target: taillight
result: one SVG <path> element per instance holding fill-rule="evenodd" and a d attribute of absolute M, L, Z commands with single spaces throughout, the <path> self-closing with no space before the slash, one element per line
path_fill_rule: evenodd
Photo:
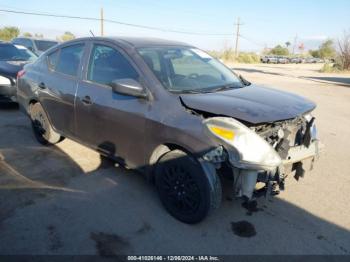
<path fill-rule="evenodd" d="M 25 76 L 26 71 L 25 73 L 25 70 L 20 70 L 17 74 L 17 79 L 21 78 L 24 74 Z"/>

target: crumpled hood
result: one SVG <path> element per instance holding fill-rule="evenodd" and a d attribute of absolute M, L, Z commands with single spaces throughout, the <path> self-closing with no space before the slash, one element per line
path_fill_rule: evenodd
<path fill-rule="evenodd" d="M 16 78 L 17 74 L 23 67 L 28 62 L 24 61 L 0 61 L 0 74 L 7 75 L 5 76 L 10 76 Z"/>
<path fill-rule="evenodd" d="M 253 85 L 242 88 L 219 92 L 199 94 L 184 94 L 180 96 L 183 102 L 188 108 L 201 111 L 219 115 L 229 116 L 252 124 L 256 124 L 276 121 L 290 119 L 294 118 L 307 112 L 312 110 L 316 107 L 315 103 L 300 96 L 277 90 L 254 85 Z"/>

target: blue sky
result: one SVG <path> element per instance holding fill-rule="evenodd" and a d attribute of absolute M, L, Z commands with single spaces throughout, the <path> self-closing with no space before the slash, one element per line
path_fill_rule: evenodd
<path fill-rule="evenodd" d="M 105 18 L 136 24 L 202 33 L 216 33 L 233 34 L 228 36 L 201 36 L 155 31 L 124 26 L 115 24 L 105 23 L 105 35 L 150 36 L 177 40 L 190 43 L 204 49 L 220 49 L 233 46 L 235 29 L 234 24 L 239 16 L 242 22 L 241 31 L 242 36 L 248 39 L 240 38 L 240 50 L 253 51 L 261 50 L 265 45 L 269 47 L 288 41 L 293 43 L 295 35 L 298 34 L 298 43 L 304 43 L 306 48 L 314 48 L 327 38 L 339 38 L 344 30 L 350 30 L 350 0 L 293 0 L 252 0 L 238 1 L 218 0 L 214 1 L 186 0 L 166 1 L 144 0 L 64 0 L 54 1 L 32 0 L 0 0 L 0 9 L 43 12 L 77 16 L 99 17 L 100 8 L 103 7 Z M 26 15 L 12 14 L 0 12 L 0 27 L 12 25 L 18 26 L 22 32 L 41 33 L 50 38 L 54 38 L 66 31 L 70 31 L 79 36 L 88 36 L 91 29 L 97 36 L 99 32 L 99 22 L 74 20 L 59 18 L 38 17 Z"/>

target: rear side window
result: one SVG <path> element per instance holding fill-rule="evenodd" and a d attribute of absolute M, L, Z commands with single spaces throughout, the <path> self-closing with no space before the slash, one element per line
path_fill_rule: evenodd
<path fill-rule="evenodd" d="M 66 47 L 61 49 L 59 59 L 55 69 L 55 71 L 65 74 L 73 76 L 77 76 L 78 71 L 80 62 L 82 57 L 84 46 L 83 44 L 77 44 L 75 45 Z"/>
<path fill-rule="evenodd" d="M 59 50 L 56 50 L 56 51 L 52 53 L 49 55 L 48 56 L 48 65 L 51 70 L 54 70 L 57 64 L 59 55 Z"/>
<path fill-rule="evenodd" d="M 36 40 L 34 41 L 36 46 L 39 51 L 45 51 L 54 46 L 59 43 L 54 41 L 40 40 Z"/>
<path fill-rule="evenodd" d="M 14 39 L 12 41 L 13 44 L 23 45 L 23 40 L 18 38 Z"/>
<path fill-rule="evenodd" d="M 107 46 L 101 45 L 94 45 L 91 55 L 88 73 L 88 80 L 102 84 L 109 85 L 112 81 L 120 79 L 129 78 L 136 80 L 138 80 L 138 74 L 131 64 L 129 62 L 120 52 L 113 48 Z"/>
<path fill-rule="evenodd" d="M 13 43 L 18 44 L 24 46 L 29 49 L 32 50 L 34 50 L 34 47 L 32 41 L 29 39 L 25 39 L 21 38 L 23 39 L 19 38 L 21 39 L 15 39 L 17 40 L 13 41 Z"/>

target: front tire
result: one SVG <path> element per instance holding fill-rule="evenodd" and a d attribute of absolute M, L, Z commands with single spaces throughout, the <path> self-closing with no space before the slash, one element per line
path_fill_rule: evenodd
<path fill-rule="evenodd" d="M 33 131 L 36 138 L 38 142 L 44 145 L 50 145 L 55 144 L 63 140 L 65 138 L 61 136 L 61 135 L 54 131 L 45 112 L 40 103 L 35 103 L 31 108 L 30 113 Z"/>
<path fill-rule="evenodd" d="M 175 218 L 185 223 L 192 224 L 202 221 L 207 215 L 212 207 L 213 200 L 216 196 L 211 193 L 208 179 L 201 166 L 195 159 L 184 152 L 179 150 L 174 150 L 166 153 L 160 158 L 157 164 L 155 172 L 155 183 L 161 201 L 166 210 Z M 221 195 L 221 191 L 216 193 Z"/>

